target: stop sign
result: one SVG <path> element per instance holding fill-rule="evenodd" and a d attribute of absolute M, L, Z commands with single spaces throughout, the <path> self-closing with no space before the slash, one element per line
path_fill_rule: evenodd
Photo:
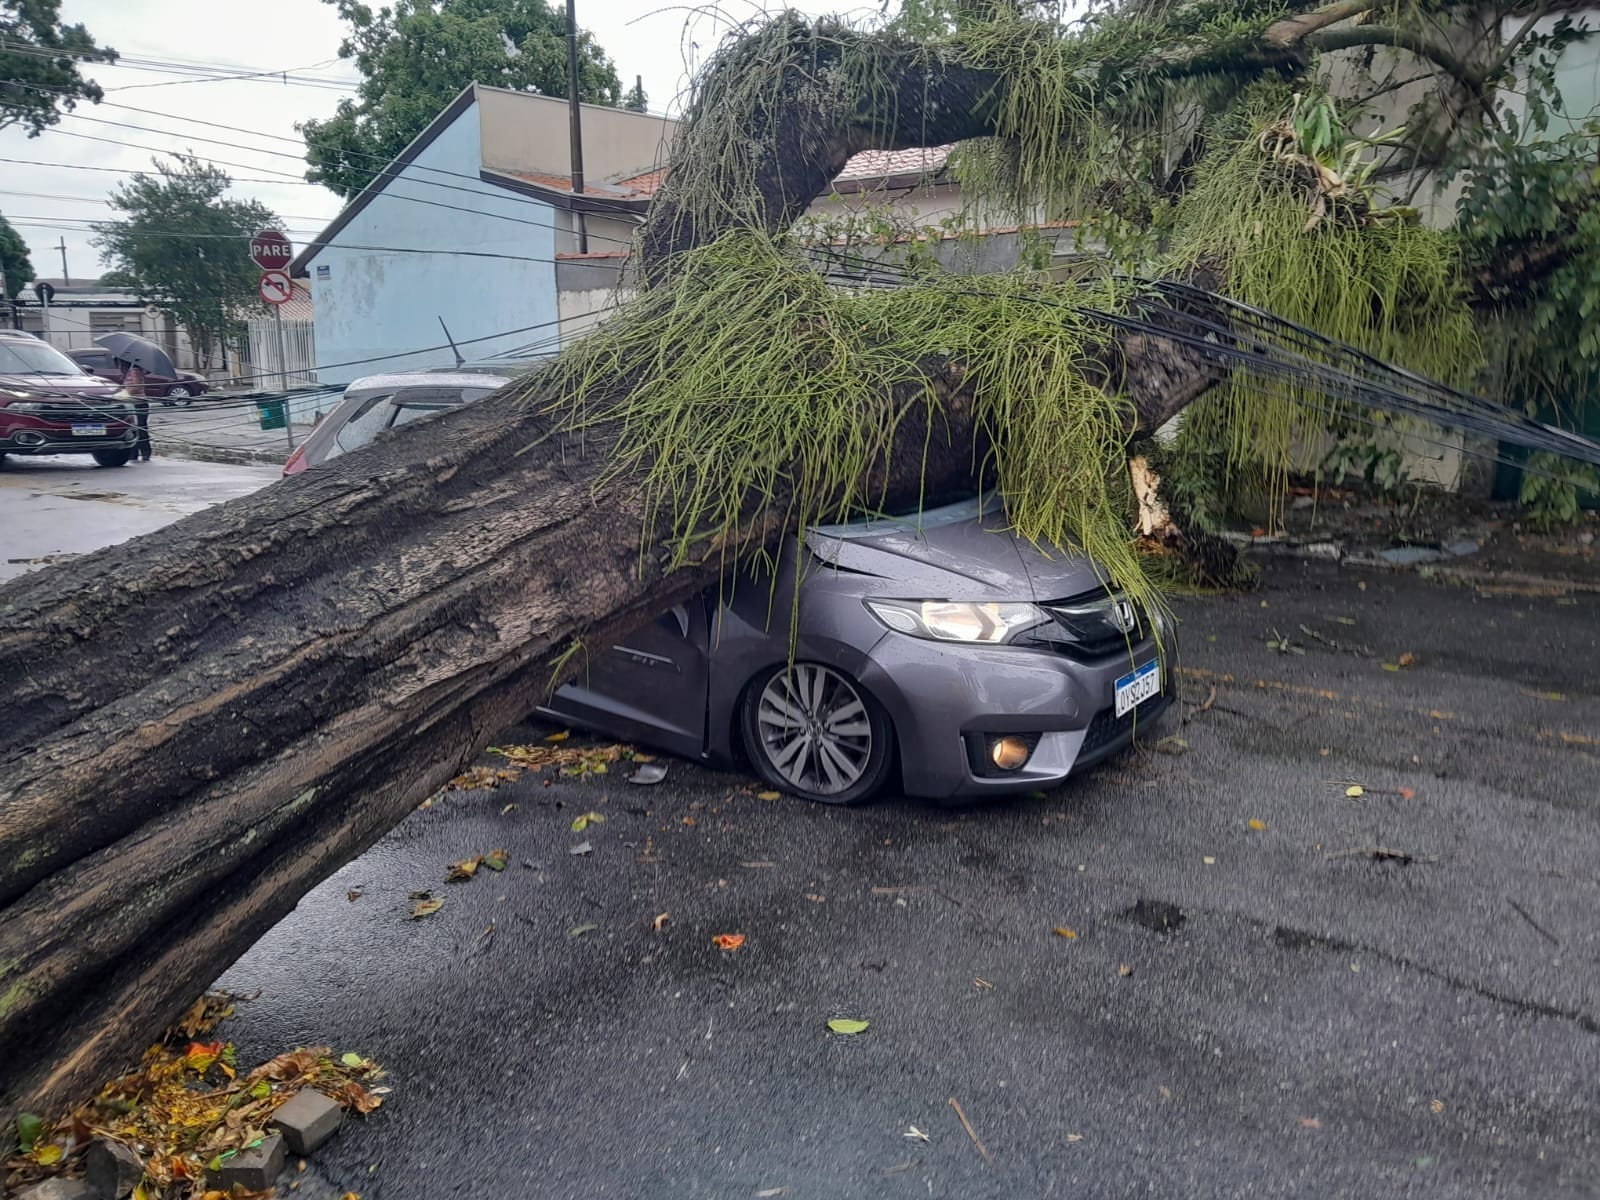
<path fill-rule="evenodd" d="M 287 269 L 294 258 L 293 244 L 281 231 L 268 229 L 256 233 L 250 240 L 249 248 L 251 260 L 264 271 Z"/>

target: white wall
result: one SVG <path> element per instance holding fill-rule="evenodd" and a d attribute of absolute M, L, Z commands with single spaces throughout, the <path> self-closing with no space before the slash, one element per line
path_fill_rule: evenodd
<path fill-rule="evenodd" d="M 556 332 L 557 309 L 553 266 L 555 210 L 543 203 L 476 180 L 480 165 L 478 107 L 472 104 L 445 129 L 309 262 L 320 382 L 342 383 L 377 372 L 452 364 L 450 349 L 418 350 L 443 345 L 440 316 L 469 360 L 510 349 Z M 408 202 L 396 196 L 409 196 L 458 207 L 450 209 Z M 417 183 L 445 183 L 476 194 Z M 425 168 L 458 173 L 454 176 L 429 173 Z"/>

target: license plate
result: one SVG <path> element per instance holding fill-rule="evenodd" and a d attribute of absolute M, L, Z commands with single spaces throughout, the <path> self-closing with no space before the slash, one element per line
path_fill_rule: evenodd
<path fill-rule="evenodd" d="M 1161 680 L 1160 661 L 1157 659 L 1116 680 L 1114 686 L 1115 716 L 1121 717 L 1146 700 L 1158 695 L 1161 690 Z"/>
<path fill-rule="evenodd" d="M 107 432 L 107 426 L 102 423 L 74 423 L 72 427 L 72 435 L 77 436 L 105 436 Z"/>

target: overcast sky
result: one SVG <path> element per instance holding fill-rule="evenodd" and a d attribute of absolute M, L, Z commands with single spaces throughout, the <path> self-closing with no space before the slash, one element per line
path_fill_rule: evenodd
<path fill-rule="evenodd" d="M 56 129 L 31 139 L 15 128 L 0 131 L 0 160 L 0 173 L 0 209 L 28 242 L 37 274 L 59 278 L 63 266 L 58 244 L 64 238 L 70 276 L 92 278 L 103 270 L 84 223 L 108 217 L 104 196 L 130 172 L 149 168 L 154 150 L 189 151 L 223 165 L 236 179 L 235 195 L 259 200 L 284 218 L 285 230 L 302 243 L 342 207 L 334 193 L 303 183 L 304 161 L 295 123 L 330 115 L 356 76 L 337 56 L 343 30 L 331 4 L 313 0 L 62 0 L 64 20 L 84 23 L 100 43 L 116 47 L 125 63 L 85 69 L 106 91 L 106 102 L 64 117 Z M 612 59 L 626 87 L 641 75 L 653 111 L 673 111 L 690 78 L 727 29 L 727 21 L 699 7 L 662 0 L 578 0 L 579 24 L 593 33 Z M 878 0 L 789 0 L 789 7 L 813 13 L 851 12 L 864 17 L 879 12 Z M 761 7 L 750 0 L 721 0 L 716 8 L 733 20 L 753 16 Z M 196 73 L 286 72 L 289 79 L 196 79 Z"/>

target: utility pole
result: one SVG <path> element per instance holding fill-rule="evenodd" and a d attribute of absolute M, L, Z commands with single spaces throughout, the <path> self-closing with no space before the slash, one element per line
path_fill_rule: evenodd
<path fill-rule="evenodd" d="M 63 287 L 70 287 L 71 283 L 68 267 L 67 258 L 67 252 L 63 235 L 60 240 L 58 248 L 61 256 L 62 266 Z"/>
<path fill-rule="evenodd" d="M 579 96 L 578 41 L 579 33 L 576 17 L 576 0 L 566 0 L 567 22 L 568 78 L 570 131 L 571 183 L 575 198 L 584 192 L 584 178 L 581 125 L 581 109 Z M 588 253 L 588 242 L 585 215 L 577 209 L 575 200 L 574 215 L 578 229 L 580 253 Z"/>

